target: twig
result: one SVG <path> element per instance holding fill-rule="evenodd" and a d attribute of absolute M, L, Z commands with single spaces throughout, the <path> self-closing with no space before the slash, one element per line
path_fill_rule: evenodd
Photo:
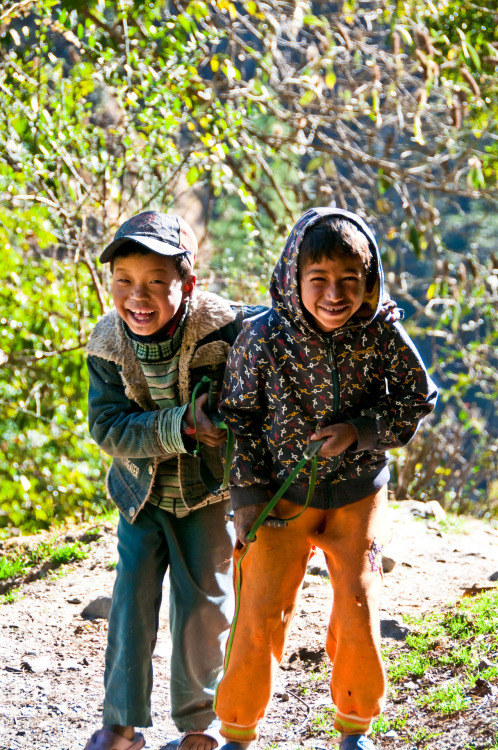
<path fill-rule="evenodd" d="M 301 732 L 307 723 L 311 715 L 312 709 L 310 705 L 299 696 L 295 693 L 287 689 L 287 693 L 295 698 L 300 702 L 306 707 L 307 713 L 304 719 L 301 723 L 295 730 L 296 733 Z"/>
<path fill-rule="evenodd" d="M 79 439 L 81 439 L 81 435 L 70 428 L 65 426 L 58 423 L 53 419 L 49 418 L 27 409 L 25 409 L 14 404 L 8 402 L 0 398 L 0 405 L 15 409 L 18 412 L 35 418 L 36 419 L 53 425 L 63 432 L 65 431 L 70 433 Z"/>

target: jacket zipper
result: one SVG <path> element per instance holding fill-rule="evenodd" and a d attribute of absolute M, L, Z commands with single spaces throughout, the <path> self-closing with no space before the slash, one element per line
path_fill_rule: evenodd
<path fill-rule="evenodd" d="M 332 374 L 333 394 L 334 399 L 333 408 L 333 416 L 336 417 L 339 409 L 339 400 L 340 396 L 339 381 L 333 344 L 330 338 L 325 339 L 326 344 L 327 358 L 328 364 Z"/>
<path fill-rule="evenodd" d="M 332 414 L 334 418 L 338 415 L 339 407 L 340 391 L 338 374 L 333 343 L 330 337 L 326 337 L 325 340 L 327 356 L 327 361 L 332 375 L 333 397 L 333 407 Z M 327 489 L 328 503 L 329 507 L 334 507 L 331 487 L 329 482 L 327 482 Z M 331 473 L 335 472 L 339 463 L 339 457 L 336 455 L 331 467 Z"/>

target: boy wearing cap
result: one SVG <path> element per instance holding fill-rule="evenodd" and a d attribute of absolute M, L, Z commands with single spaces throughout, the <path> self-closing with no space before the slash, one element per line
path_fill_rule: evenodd
<path fill-rule="evenodd" d="M 106 656 L 103 727 L 92 735 L 85 750 L 138 750 L 146 744 L 142 735 L 134 731 L 136 726 L 151 726 L 152 655 L 156 641 L 163 580 L 168 567 L 170 574 L 170 623 L 172 639 L 171 686 L 172 719 L 184 736 L 171 744 L 184 750 L 211 750 L 215 745 L 213 699 L 232 611 L 231 578 L 232 532 L 225 519 L 227 494 L 218 492 L 223 473 L 219 447 L 227 434 L 212 423 L 207 410 L 208 393 L 191 401 L 194 388 L 205 375 L 211 379 L 209 402 L 215 404 L 221 386 L 227 355 L 244 318 L 262 309 L 235 306 L 213 294 L 196 291 L 193 270 L 198 245 L 191 227 L 179 217 L 150 211 L 136 215 L 122 225 L 99 259 L 111 264 L 114 308 L 98 321 L 87 345 L 89 377 L 89 426 L 93 439 L 113 459 L 107 478 L 107 490 L 119 509 L 117 572 L 110 615 Z"/>

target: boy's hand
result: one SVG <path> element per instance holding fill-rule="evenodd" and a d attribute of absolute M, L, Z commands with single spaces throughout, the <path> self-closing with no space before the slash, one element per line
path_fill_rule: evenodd
<path fill-rule="evenodd" d="M 260 503 L 240 508 L 234 511 L 233 521 L 238 541 L 244 546 L 248 544 L 247 536 L 256 520 L 265 508 L 267 503 L 263 502 Z"/>
<path fill-rule="evenodd" d="M 403 318 L 403 311 L 398 308 L 396 302 L 390 298 L 390 296 L 384 291 L 380 312 L 385 315 L 385 321 L 388 323 L 393 323 Z"/>
<path fill-rule="evenodd" d="M 195 415 L 197 426 L 197 436 L 200 442 L 211 447 L 220 445 L 226 438 L 226 430 L 215 426 L 203 410 L 208 398 L 208 394 L 206 393 L 195 399 Z M 196 434 L 194 427 L 194 423 L 192 406 L 190 402 L 184 416 L 185 421 L 190 429 L 188 432 L 195 440 Z"/>
<path fill-rule="evenodd" d="M 328 438 L 322 446 L 318 453 L 323 457 L 328 457 L 337 456 L 344 452 L 350 446 L 358 440 L 355 428 L 351 424 L 345 423 L 334 424 L 317 431 L 310 437 L 310 441 Z"/>

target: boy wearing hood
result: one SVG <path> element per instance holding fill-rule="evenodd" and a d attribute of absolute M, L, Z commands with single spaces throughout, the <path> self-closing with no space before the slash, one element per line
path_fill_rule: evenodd
<path fill-rule="evenodd" d="M 326 650 L 333 664 L 331 692 L 336 708 L 335 728 L 341 733 L 340 750 L 375 750 L 369 735 L 373 719 L 381 713 L 387 687 L 380 651 L 380 624 L 378 606 L 382 580 L 382 546 L 391 538 L 386 516 L 389 471 L 386 451 L 408 444 L 422 419 L 434 408 L 437 392 L 413 344 L 399 323 L 391 323 L 379 312 L 383 291 L 383 274 L 378 247 L 370 229 L 358 215 L 339 209 L 315 208 L 306 212 L 293 229 L 271 279 L 272 309 L 245 323 L 230 355 L 220 410 L 235 436 L 231 494 L 237 540 L 234 558 L 238 601 L 225 661 L 225 674 L 217 691 L 216 708 L 227 749 L 246 748 L 257 736 L 257 726 L 269 703 L 274 673 L 283 654 L 285 642 L 313 544 L 324 551 L 333 589 L 333 606 L 327 635 Z M 307 499 L 310 470 L 306 464 L 271 512 L 274 517 L 289 520 L 285 528 L 275 528 L 275 523 L 258 528 L 256 541 L 251 530 L 272 497 L 285 483 L 310 441 L 324 441 L 318 453 L 316 484 L 311 499 Z"/>

